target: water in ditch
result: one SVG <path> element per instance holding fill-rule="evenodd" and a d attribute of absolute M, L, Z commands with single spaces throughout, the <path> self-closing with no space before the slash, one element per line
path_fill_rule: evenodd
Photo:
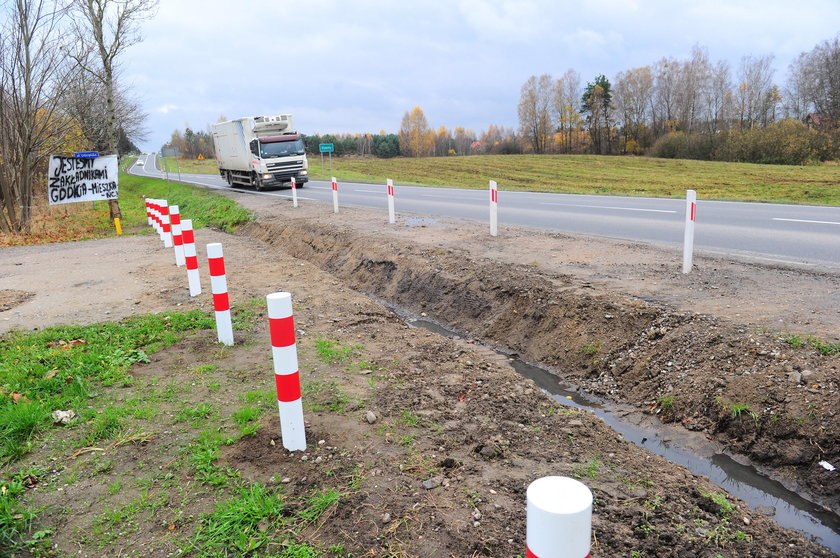
<path fill-rule="evenodd" d="M 780 483 L 762 474 L 753 467 L 739 463 L 726 454 L 720 453 L 704 455 L 681 446 L 674 441 L 664 425 L 657 427 L 656 423 L 642 425 L 626 419 L 617 409 L 561 384 L 559 378 L 550 372 L 517 359 L 510 359 L 511 366 L 523 376 L 531 380 L 542 390 L 561 404 L 588 411 L 599 417 L 627 440 L 688 469 L 695 474 L 705 476 L 734 496 L 742 500 L 752 509 L 760 508 L 782 526 L 804 532 L 834 552 L 840 554 L 840 516 L 786 488 Z M 439 323 L 428 319 L 407 317 L 405 313 L 391 306 L 392 310 L 403 318 L 409 326 L 421 328 L 452 338 L 458 338 L 457 334 Z"/>

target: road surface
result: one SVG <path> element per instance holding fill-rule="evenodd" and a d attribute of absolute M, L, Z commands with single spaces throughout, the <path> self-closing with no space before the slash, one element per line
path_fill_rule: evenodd
<path fill-rule="evenodd" d="M 695 251 L 754 261 L 801 266 L 815 270 L 840 272 L 840 208 L 834 207 L 712 201 L 699 199 L 696 211 Z M 682 246 L 685 222 L 685 201 L 674 199 L 515 192 L 506 192 L 502 183 L 500 187 L 498 215 L 500 225 L 526 226 L 571 233 L 603 236 L 665 245 Z M 489 193 L 485 190 L 401 186 L 397 183 L 395 198 L 397 213 L 429 218 L 442 217 L 489 221 Z M 340 183 L 339 188 L 339 205 L 381 208 L 387 214 L 386 184 Z M 229 190 L 230 186 L 217 175 L 168 173 L 168 178 L 215 189 Z M 332 201 L 331 184 L 327 181 L 312 180 L 297 192 L 299 200 Z M 159 178 L 165 176 L 156 166 L 156 157 L 152 154 L 141 156 L 130 171 L 134 174 Z M 246 188 L 238 188 L 242 192 L 291 199 L 290 189 L 259 192 Z"/>

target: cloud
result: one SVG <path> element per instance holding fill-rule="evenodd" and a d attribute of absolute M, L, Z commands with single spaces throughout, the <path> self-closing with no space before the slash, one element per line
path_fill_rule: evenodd
<path fill-rule="evenodd" d="M 541 39 L 538 35 L 547 31 L 550 19 L 545 12 L 546 8 L 531 0 L 507 0 L 503 1 L 485 0 L 462 0 L 459 4 L 459 10 L 465 21 L 477 35 L 495 42 L 509 43 L 516 42 L 530 42 Z"/>
<path fill-rule="evenodd" d="M 167 104 L 158 108 L 157 111 L 158 112 L 162 114 L 167 114 L 171 112 L 172 111 L 177 110 L 179 109 L 178 105 L 171 104 Z"/>

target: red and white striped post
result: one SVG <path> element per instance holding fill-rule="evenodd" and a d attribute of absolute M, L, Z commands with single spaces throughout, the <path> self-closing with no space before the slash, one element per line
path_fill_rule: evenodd
<path fill-rule="evenodd" d="M 526 558 L 590 558 L 591 544 L 592 493 L 582 482 L 566 477 L 550 476 L 537 479 L 529 485 L 526 493 L 527 503 L 527 513 Z"/>
<path fill-rule="evenodd" d="M 152 225 L 151 208 L 151 199 L 149 198 L 144 198 L 146 212 L 147 214 L 147 220 L 149 225 Z"/>
<path fill-rule="evenodd" d="M 152 222 L 151 223 L 155 231 L 159 236 L 162 242 L 162 236 L 160 222 L 160 217 L 159 204 L 160 200 L 156 199 L 150 200 L 151 218 Z"/>
<path fill-rule="evenodd" d="M 491 236 L 497 236 L 497 225 L 498 203 L 498 190 L 496 181 L 491 180 L 489 181 L 490 197 L 490 232 Z"/>
<path fill-rule="evenodd" d="M 293 202 L 293 207 L 296 208 L 298 207 L 297 190 L 296 185 L 296 181 L 295 177 L 291 177 L 292 198 Z"/>
<path fill-rule="evenodd" d="M 218 243 L 207 244 L 207 253 L 212 293 L 214 304 L 218 341 L 229 346 L 234 345 L 230 308 L 225 271 L 222 244 Z"/>
<path fill-rule="evenodd" d="M 338 186 L 337 182 L 336 177 L 332 177 L 331 181 L 331 185 L 333 198 L 334 213 L 339 213 L 338 196 Z"/>
<path fill-rule="evenodd" d="M 683 268 L 682 270 L 683 274 L 687 274 L 692 270 L 693 264 L 693 256 L 694 234 L 696 215 L 696 191 L 692 190 L 687 190 L 686 201 L 685 229 L 684 238 Z"/>
<path fill-rule="evenodd" d="M 289 292 L 276 292 L 266 296 L 273 359 L 283 446 L 290 451 L 305 451 L 306 444 L 299 372 L 291 296 Z"/>
<path fill-rule="evenodd" d="M 389 223 L 394 225 L 395 221 L 395 205 L 394 201 L 395 193 L 394 187 L 392 179 L 387 179 L 387 195 L 388 201 Z"/>
<path fill-rule="evenodd" d="M 198 269 L 198 265 L 194 239 L 194 234 L 192 220 L 186 219 L 181 221 L 181 225 L 185 258 L 186 267 L 189 286 L 190 296 L 196 296 L 201 294 L 200 278 Z"/>
<path fill-rule="evenodd" d="M 185 257 L 184 253 L 183 240 L 180 217 L 179 206 L 175 205 L 169 207 L 170 214 L 171 227 L 175 256 L 176 266 L 185 266 Z"/>
<path fill-rule="evenodd" d="M 169 209 L 167 200 L 161 200 L 161 214 L 162 234 L 162 238 L 165 248 L 169 248 L 173 247 L 173 242 L 171 233 Z"/>

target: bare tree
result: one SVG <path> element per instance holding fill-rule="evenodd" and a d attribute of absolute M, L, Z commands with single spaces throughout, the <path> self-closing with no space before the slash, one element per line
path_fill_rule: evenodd
<path fill-rule="evenodd" d="M 109 132 L 107 128 L 107 107 L 105 101 L 104 85 L 84 79 L 77 79 L 69 83 L 69 90 L 64 103 L 64 110 L 78 123 L 84 136 L 93 148 L 98 151 L 107 151 L 109 147 Z M 144 125 L 146 117 L 139 104 L 131 99 L 129 94 L 123 87 L 118 87 L 115 91 L 116 122 L 118 131 L 131 142 L 141 141 L 147 138 L 148 132 Z"/>
<path fill-rule="evenodd" d="M 106 151 L 117 154 L 119 138 L 116 77 L 118 59 L 125 50 L 141 40 L 139 29 L 140 22 L 153 16 L 157 8 L 158 0 L 72 0 L 73 9 L 79 17 L 76 29 L 76 34 L 79 44 L 77 59 L 87 73 L 101 84 L 105 98 L 105 115 Z M 118 200 L 110 200 L 111 219 L 121 217 Z"/>
<path fill-rule="evenodd" d="M 68 73 L 68 61 L 61 51 L 63 34 L 60 29 L 65 14 L 52 0 L 15 0 L 9 3 L 0 41 L 0 166 L 0 199 L 2 206 L 1 231 L 29 232 L 36 179 L 57 139 L 64 136 L 71 123 L 58 112 Z"/>
<path fill-rule="evenodd" d="M 552 130 L 552 94 L 553 90 L 552 77 L 548 74 L 544 74 L 538 77 L 533 75 L 522 85 L 518 112 L 520 127 L 523 136 L 530 145 L 535 153 L 545 153 L 547 137 Z"/>
<path fill-rule="evenodd" d="M 455 152 L 459 155 L 465 155 L 469 154 L 472 143 L 476 141 L 476 133 L 472 130 L 459 126 L 454 129 L 454 135 L 453 139 Z"/>
<path fill-rule="evenodd" d="M 691 57 L 681 65 L 679 72 L 679 78 L 676 91 L 676 107 L 679 129 L 687 133 L 694 133 L 703 102 L 702 99 L 708 94 L 710 81 L 712 72 L 707 51 L 698 45 L 692 48 Z"/>
<path fill-rule="evenodd" d="M 703 116 L 706 127 L 706 133 L 711 135 L 728 128 L 731 120 L 733 99 L 729 65 L 724 61 L 719 61 L 711 70 L 708 90 L 704 100 Z"/>
<path fill-rule="evenodd" d="M 628 141 L 635 141 L 635 149 L 631 143 L 629 151 L 636 154 L 639 149 L 646 146 L 647 140 L 646 126 L 653 92 L 653 78 L 650 68 L 646 67 L 636 68 L 620 73 L 616 76 L 614 92 L 617 111 L 622 115 L 625 135 L 624 152 L 628 151 Z"/>
<path fill-rule="evenodd" d="M 774 113 L 781 99 L 777 89 L 773 83 L 773 75 L 774 71 L 772 67 L 773 55 L 760 57 L 746 56 L 742 58 L 739 79 L 739 85 L 736 94 L 736 100 L 739 119 L 742 128 L 750 128 L 765 125 L 771 121 L 770 112 Z"/>
<path fill-rule="evenodd" d="M 672 58 L 663 58 L 654 64 L 653 69 L 655 87 L 651 103 L 653 126 L 656 134 L 660 135 L 676 128 L 677 110 L 677 93 L 679 78 L 679 63 Z"/>
<path fill-rule="evenodd" d="M 840 126 L 840 34 L 833 39 L 824 41 L 816 46 L 812 51 L 802 54 L 791 64 L 787 90 L 791 101 L 788 105 L 788 110 L 794 113 L 793 117 L 804 118 L 809 112 L 817 113 L 826 126 Z"/>
<path fill-rule="evenodd" d="M 580 99 L 582 94 L 580 82 L 580 74 L 573 69 L 569 69 L 556 81 L 553 101 L 554 107 L 554 114 L 558 122 L 558 128 L 564 140 L 560 150 L 569 153 L 573 151 L 573 132 L 580 124 Z"/>

